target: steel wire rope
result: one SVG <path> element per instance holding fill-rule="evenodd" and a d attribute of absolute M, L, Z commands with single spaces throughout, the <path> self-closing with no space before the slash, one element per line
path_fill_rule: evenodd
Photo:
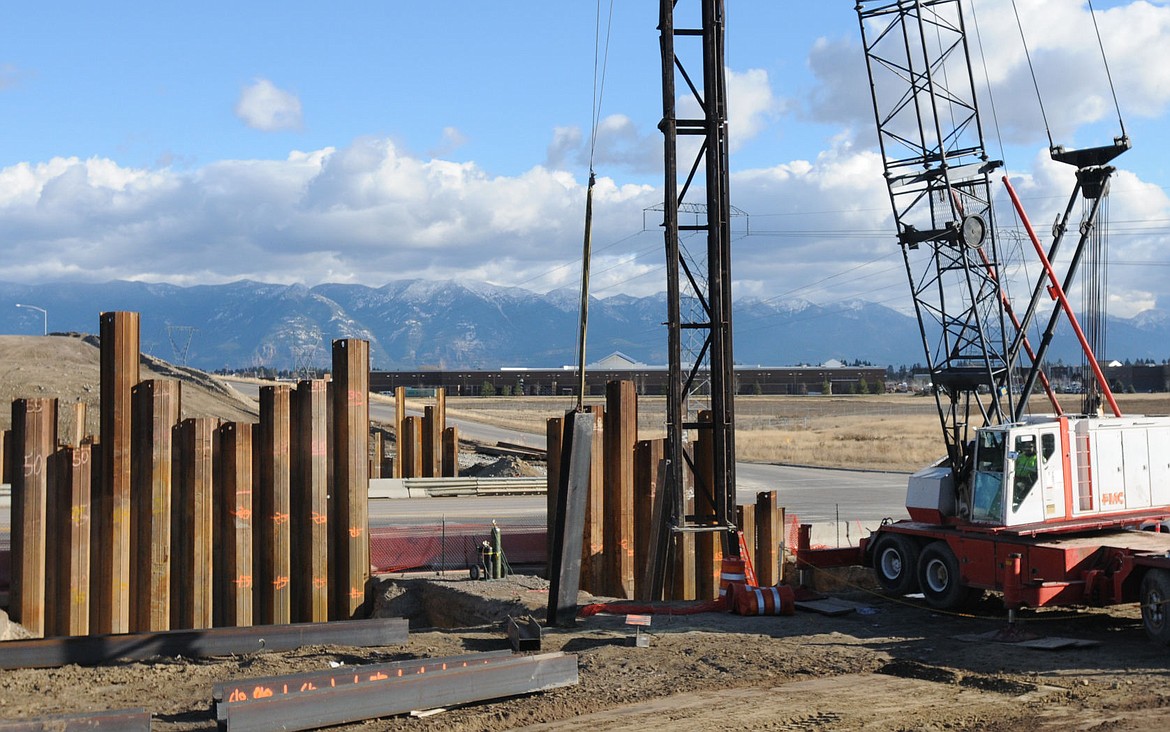
<path fill-rule="evenodd" d="M 1022 230 L 1024 226 L 1019 213 L 1013 205 L 1007 208 L 1015 227 L 1010 230 L 1014 245 L 1006 258 L 997 266 L 996 277 L 1006 302 L 1012 302 L 1011 283 L 1018 275 L 1013 272 L 1012 262 L 1017 262 L 1025 283 L 1032 282 L 1024 247 Z M 983 45 L 979 22 L 974 0 L 971 3 L 972 21 L 976 36 L 976 41 L 994 127 L 996 143 L 999 149 L 1004 175 L 1010 177 L 1002 131 L 999 121 L 997 107 L 988 69 L 987 58 Z M 1027 59 L 1041 114 L 1051 147 L 1052 139 L 1037 81 L 1017 9 L 1013 0 L 1013 10 L 1025 55 Z M 1041 338 L 1040 322 L 1033 318 L 1032 333 L 1037 340 Z M 998 242 L 999 237 L 993 237 L 993 241 Z M 994 205 L 991 213 L 995 217 Z"/>
<path fill-rule="evenodd" d="M 609 42 L 611 35 L 614 2 L 610 0 L 604 52 L 601 51 L 601 0 L 598 0 L 595 24 L 595 38 L 593 78 L 593 108 L 591 112 L 591 131 L 588 181 L 583 242 L 582 271 L 579 314 L 579 334 L 577 348 L 578 377 L 577 412 L 583 411 L 586 382 L 586 343 L 588 320 L 589 282 L 591 255 L 592 202 L 596 176 L 593 167 L 608 58 Z"/>
<path fill-rule="evenodd" d="M 1012 7 L 1018 30 L 1021 42 L 1025 55 L 1045 129 L 1049 142 L 1049 148 L 1055 147 L 1042 98 L 1040 89 L 1024 32 L 1017 5 L 1016 0 L 1012 0 Z"/>
<path fill-rule="evenodd" d="M 1090 13 L 1102 58 L 1104 68 L 1118 117 L 1120 133 L 1122 138 L 1126 137 L 1123 119 L 1115 88 L 1096 17 L 1095 8 L 1094 10 L 1092 0 L 1087 0 Z"/>

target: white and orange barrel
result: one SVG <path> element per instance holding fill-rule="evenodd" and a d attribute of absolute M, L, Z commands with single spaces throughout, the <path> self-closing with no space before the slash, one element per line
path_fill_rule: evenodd
<path fill-rule="evenodd" d="M 795 611 L 795 594 L 791 587 L 786 585 L 780 585 L 765 587 L 744 586 L 735 588 L 731 611 L 741 615 L 793 615 Z"/>
<path fill-rule="evenodd" d="M 745 563 L 741 558 L 724 558 L 721 562 L 719 601 L 725 605 L 729 610 L 732 608 L 733 594 L 730 586 L 734 584 L 743 584 L 747 582 Z"/>

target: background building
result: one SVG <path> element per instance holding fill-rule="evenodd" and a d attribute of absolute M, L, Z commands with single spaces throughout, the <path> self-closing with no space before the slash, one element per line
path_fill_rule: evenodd
<path fill-rule="evenodd" d="M 485 389 L 494 394 L 569 395 L 576 393 L 578 379 L 576 367 L 564 367 L 551 369 L 505 367 L 497 370 L 473 370 L 373 371 L 370 375 L 370 390 L 377 392 L 391 392 L 399 386 L 409 389 L 428 390 L 442 387 L 450 396 L 475 396 L 483 394 Z M 884 391 L 885 369 L 878 367 L 848 367 L 833 360 L 820 366 L 782 367 L 735 367 L 735 393 L 741 394 L 820 394 L 828 387 L 834 394 L 859 393 L 863 387 L 868 394 Z M 667 367 L 638 363 L 620 353 L 614 353 L 586 367 L 586 390 L 589 395 L 603 395 L 607 381 L 632 380 L 639 395 L 666 395 L 668 375 Z"/>

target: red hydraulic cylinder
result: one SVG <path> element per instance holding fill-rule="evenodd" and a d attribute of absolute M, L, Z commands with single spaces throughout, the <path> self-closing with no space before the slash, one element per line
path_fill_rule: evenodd
<path fill-rule="evenodd" d="M 1008 556 L 1003 565 L 1005 570 L 1003 585 L 1003 600 L 1006 608 L 1015 609 L 1022 605 L 1021 554 L 1013 553 Z"/>

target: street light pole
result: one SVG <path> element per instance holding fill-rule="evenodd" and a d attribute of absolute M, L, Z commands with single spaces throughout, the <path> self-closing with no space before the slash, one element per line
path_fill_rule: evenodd
<path fill-rule="evenodd" d="M 43 333 L 46 337 L 48 333 L 47 326 L 47 310 L 37 306 L 18 303 L 14 305 L 19 308 L 25 308 L 38 311 L 43 315 L 44 331 Z"/>

